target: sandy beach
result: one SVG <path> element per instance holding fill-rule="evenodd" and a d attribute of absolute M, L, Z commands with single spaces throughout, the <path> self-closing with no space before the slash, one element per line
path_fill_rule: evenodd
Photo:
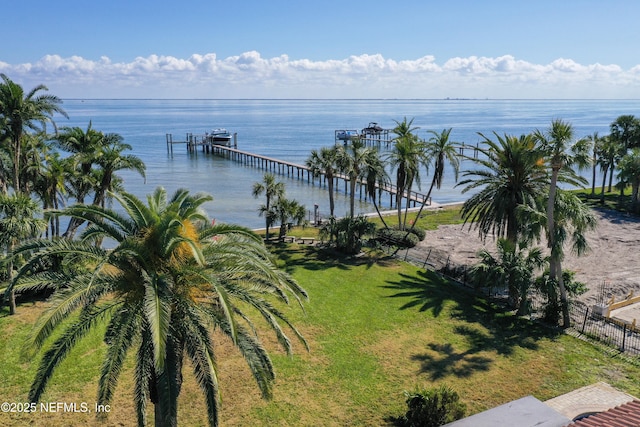
<path fill-rule="evenodd" d="M 634 295 L 640 295 L 640 220 L 622 213 L 595 210 L 598 220 L 598 228 L 587 235 L 590 251 L 579 258 L 567 250 L 563 268 L 575 271 L 577 280 L 586 283 L 589 290 L 578 298 L 588 304 L 597 302 L 603 282 L 606 282 L 605 297 L 615 296 L 617 301 L 624 298 L 633 290 Z M 491 251 L 496 248 L 494 238 L 489 235 L 484 243 L 475 229 L 460 225 L 440 226 L 437 230 L 427 231 L 425 239 L 411 251 L 411 255 L 419 259 L 424 259 L 429 255 L 430 262 L 445 263 L 448 257 L 450 265 L 471 266 L 478 261 L 476 254 L 479 249 L 485 247 Z M 546 248 L 543 240 L 539 246 Z"/>

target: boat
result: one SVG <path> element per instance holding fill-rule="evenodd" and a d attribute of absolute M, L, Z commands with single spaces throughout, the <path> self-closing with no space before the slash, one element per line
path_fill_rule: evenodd
<path fill-rule="evenodd" d="M 335 135 L 336 140 L 347 141 L 359 138 L 360 136 L 359 132 L 356 130 L 336 130 Z"/>
<path fill-rule="evenodd" d="M 369 125 L 362 130 L 362 133 L 366 135 L 376 135 L 381 133 L 384 129 L 375 122 L 370 122 Z"/>
<path fill-rule="evenodd" d="M 210 136 L 212 140 L 214 143 L 219 142 L 223 142 L 227 143 L 231 140 L 232 136 L 231 136 L 230 132 L 223 128 L 217 128 L 212 131 Z"/>

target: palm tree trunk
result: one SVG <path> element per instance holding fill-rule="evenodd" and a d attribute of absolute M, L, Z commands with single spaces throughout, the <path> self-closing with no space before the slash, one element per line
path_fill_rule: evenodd
<path fill-rule="evenodd" d="M 350 187 L 350 214 L 351 218 L 353 218 L 355 213 L 355 199 L 356 185 L 357 177 L 350 177 L 350 183 L 349 181 Z"/>
<path fill-rule="evenodd" d="M 612 190 L 612 181 L 614 169 L 614 165 L 612 163 L 609 173 L 609 177 L 608 192 L 611 192 Z"/>
<path fill-rule="evenodd" d="M 600 203 L 603 204 L 604 204 L 604 198 L 607 174 L 608 170 L 608 167 L 605 167 L 603 171 L 603 175 L 602 186 L 600 197 Z"/>
<path fill-rule="evenodd" d="M 420 217 L 421 214 L 424 208 L 429 200 L 431 192 L 435 185 L 436 181 L 436 175 L 434 174 L 429 190 L 423 201 L 417 214 L 416 219 L 412 225 L 411 225 L 410 229 L 405 237 L 406 238 L 410 232 L 414 229 L 415 225 Z"/>
<path fill-rule="evenodd" d="M 266 228 L 265 235 L 265 241 L 269 242 L 269 226 L 270 220 L 269 216 L 270 206 L 270 197 L 267 196 L 266 201 L 265 223 Z"/>
<path fill-rule="evenodd" d="M 10 257 L 7 266 L 7 272 L 8 282 L 11 287 L 9 294 L 9 305 L 10 315 L 15 315 L 17 307 L 16 308 L 15 293 L 12 282 L 14 277 L 13 272 L 13 261 Z M 9 256 L 12 256 L 15 248 L 15 243 L 12 241 L 9 248 Z"/>
<path fill-rule="evenodd" d="M 15 296 L 15 292 L 12 286 L 10 293 L 9 291 L 9 314 L 11 315 L 15 315 L 17 310 Z M 7 267 L 7 271 L 8 275 L 9 283 L 11 283 L 13 279 L 13 262 L 9 260 Z"/>
<path fill-rule="evenodd" d="M 569 304 L 567 292 L 564 282 L 562 271 L 562 263 L 559 259 L 556 266 L 558 277 L 558 284 L 560 292 L 563 320 L 563 327 L 568 329 L 571 325 L 571 322 L 569 308 Z"/>
<path fill-rule="evenodd" d="M 406 201 L 404 217 L 402 225 L 402 229 L 406 229 L 406 224 L 408 212 L 410 194 L 413 183 L 413 178 L 410 178 L 408 184 L 407 182 L 406 191 Z"/>
<path fill-rule="evenodd" d="M 386 230 L 387 229 L 389 228 L 383 217 L 384 216 L 382 216 L 375 198 L 371 200 L 373 201 L 374 207 L 375 208 L 378 215 Z"/>
<path fill-rule="evenodd" d="M 20 170 L 20 155 L 21 151 L 20 138 L 20 131 L 14 138 L 13 144 L 14 152 L 13 167 L 14 189 L 16 193 L 21 192 L 20 184 L 19 180 Z"/>
<path fill-rule="evenodd" d="M 561 261 L 556 254 L 554 255 L 555 238 L 555 227 L 554 214 L 555 200 L 557 188 L 557 180 L 560 166 L 555 164 L 552 168 L 552 175 L 551 179 L 548 204 L 547 205 L 547 226 L 548 240 L 547 244 L 551 251 L 550 264 L 550 278 L 557 282 L 560 290 L 561 303 L 563 315 L 563 327 L 570 327 L 570 322 L 568 300 L 566 289 L 562 277 Z"/>
<path fill-rule="evenodd" d="M 330 210 L 330 216 L 334 216 L 335 205 L 334 194 L 334 178 L 332 174 L 330 177 L 327 177 L 328 185 L 329 198 Z"/>
<path fill-rule="evenodd" d="M 596 153 L 594 147 L 594 151 L 592 161 L 592 183 L 591 196 L 595 196 L 596 178 L 596 174 L 597 158 Z"/>

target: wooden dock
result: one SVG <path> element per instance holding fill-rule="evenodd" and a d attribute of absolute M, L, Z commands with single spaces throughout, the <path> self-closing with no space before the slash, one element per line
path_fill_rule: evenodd
<path fill-rule="evenodd" d="M 315 185 L 317 179 L 320 186 L 326 186 L 326 177 L 323 173 L 318 176 L 314 176 L 310 169 L 306 166 L 258 154 L 252 153 L 221 145 L 211 145 L 210 152 L 215 155 L 239 162 L 245 165 L 262 169 L 268 172 L 302 180 L 306 180 L 310 185 Z M 426 195 L 415 191 L 411 191 L 402 197 L 415 207 L 422 203 L 426 199 Z M 389 205 L 392 209 L 396 200 L 397 187 L 393 185 L 388 185 L 381 187 L 376 185 L 381 196 L 383 192 L 389 194 Z M 349 189 L 349 179 L 346 175 L 338 174 L 334 177 L 336 190 L 341 180 L 344 184 L 344 192 L 348 195 Z M 359 194 L 360 200 L 367 201 L 366 182 L 360 179 L 356 186 L 356 190 Z M 430 197 L 426 204 L 431 205 Z"/>

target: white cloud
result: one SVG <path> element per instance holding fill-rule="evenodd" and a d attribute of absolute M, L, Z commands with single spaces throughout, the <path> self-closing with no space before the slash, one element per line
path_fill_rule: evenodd
<path fill-rule="evenodd" d="M 364 98 L 411 97 L 438 98 L 442 97 L 545 98 L 569 97 L 574 98 L 640 98 L 640 64 L 626 71 L 614 64 L 580 64 L 570 59 L 560 58 L 548 64 L 535 64 L 507 55 L 495 58 L 474 56 L 450 58 L 440 65 L 433 56 L 398 61 L 375 54 L 354 55 L 347 58 L 316 61 L 305 59 L 292 59 L 285 55 L 264 59 L 259 52 L 250 51 L 220 59 L 215 53 L 195 54 L 185 59 L 160 55 L 136 58 L 132 61 L 115 63 L 105 56 L 96 61 L 74 56 L 65 58 L 57 55 L 48 55 L 33 63 L 11 64 L 0 61 L 0 71 L 28 89 L 40 83 L 47 85 L 52 93 L 64 98 L 76 97 L 225 98 L 265 98 L 269 97 L 296 98 Z"/>

